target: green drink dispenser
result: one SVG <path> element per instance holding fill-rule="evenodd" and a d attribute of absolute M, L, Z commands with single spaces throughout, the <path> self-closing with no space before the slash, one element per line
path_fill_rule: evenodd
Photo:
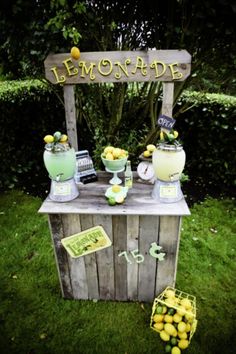
<path fill-rule="evenodd" d="M 70 144 L 63 144 L 57 143 L 56 147 L 49 144 L 45 145 L 45 150 L 43 156 L 44 163 L 47 170 L 49 174 L 51 180 L 51 184 L 49 198 L 54 201 L 59 202 L 66 202 L 75 199 L 79 194 L 78 188 L 75 182 L 74 177 L 76 169 L 76 157 L 75 150 L 68 145 Z"/>

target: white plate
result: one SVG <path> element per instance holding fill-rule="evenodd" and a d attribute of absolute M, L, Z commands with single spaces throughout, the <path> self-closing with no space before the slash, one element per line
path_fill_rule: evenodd
<path fill-rule="evenodd" d="M 115 197 L 113 198 L 120 197 L 126 198 L 128 190 L 128 187 L 121 187 L 121 190 L 118 192 L 114 192 L 112 191 L 112 187 L 110 187 L 106 190 L 105 195 L 108 198 Z"/>

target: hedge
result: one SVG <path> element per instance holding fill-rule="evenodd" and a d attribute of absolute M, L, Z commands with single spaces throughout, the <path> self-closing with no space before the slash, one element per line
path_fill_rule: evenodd
<path fill-rule="evenodd" d="M 1 164 L 1 175 L 0 188 L 4 189 L 29 184 L 39 192 L 48 187 L 48 180 L 42 160 L 43 149 L 42 142 L 42 137 L 47 134 L 56 130 L 65 131 L 65 122 L 61 88 L 49 85 L 46 81 L 34 80 L 26 81 L 12 81 L 0 82 L 0 130 L 1 148 L 0 152 Z M 192 179 L 199 177 L 215 185 L 227 185 L 229 189 L 235 184 L 236 169 L 235 164 L 235 143 L 234 139 L 235 127 L 236 99 L 230 96 L 215 94 L 192 92 L 184 92 L 175 106 L 174 115 L 177 119 L 176 129 L 180 131 L 187 157 L 186 172 Z M 79 126 L 79 147 L 93 149 L 93 137 L 85 126 Z M 192 109 L 185 110 L 188 105 Z"/>
<path fill-rule="evenodd" d="M 176 114 L 177 121 L 176 125 L 182 134 L 187 158 L 186 168 L 193 178 L 200 177 L 212 185 L 217 185 L 222 187 L 227 185 L 229 189 L 236 185 L 236 166 L 235 162 L 236 150 L 235 144 L 236 116 L 236 98 L 221 94 L 214 94 L 194 92 L 184 92 L 178 101 L 175 110 L 176 113 L 178 109 L 183 110 L 186 105 L 192 108 L 180 114 Z"/>

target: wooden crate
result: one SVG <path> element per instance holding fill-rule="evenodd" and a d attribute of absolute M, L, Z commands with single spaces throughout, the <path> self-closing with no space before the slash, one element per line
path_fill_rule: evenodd
<path fill-rule="evenodd" d="M 181 217 L 190 214 L 186 203 L 184 199 L 176 203 L 168 204 L 159 204 L 151 198 L 152 186 L 136 183 L 137 175 L 134 176 L 134 186 L 129 192 L 124 204 L 113 206 L 108 205 L 104 196 L 110 177 L 108 173 L 99 173 L 97 182 L 81 186 L 79 198 L 67 203 L 57 203 L 46 199 L 38 212 L 48 214 L 51 233 L 62 293 L 63 297 L 75 299 L 89 299 L 147 301 L 153 301 L 153 298 L 169 285 L 174 286 L 176 275 Z M 89 255 L 75 259 L 71 258 L 67 253 L 61 243 L 61 239 L 100 224 L 104 229 L 112 242 L 112 246 Z M 160 261 L 149 254 L 149 247 L 154 242 L 161 246 L 164 253 L 166 253 L 164 261 Z M 145 258 L 143 262 L 137 263 L 130 252 L 136 250 Z M 119 254 L 126 251 L 131 263 L 127 262 L 126 257 Z"/>

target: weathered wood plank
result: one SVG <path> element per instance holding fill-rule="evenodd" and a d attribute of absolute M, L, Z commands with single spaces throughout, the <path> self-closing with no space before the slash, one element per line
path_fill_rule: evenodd
<path fill-rule="evenodd" d="M 162 114 L 167 116 L 172 117 L 173 104 L 174 94 L 174 83 L 170 82 L 165 82 L 167 83 L 163 83 L 163 93 L 162 110 Z M 163 127 L 162 130 L 164 130 Z"/>
<path fill-rule="evenodd" d="M 68 263 L 70 271 L 71 281 L 72 286 L 73 290 L 73 294 L 75 299 L 88 299 L 88 292 L 87 279 L 85 267 L 84 257 L 77 258 L 73 258 L 68 255 Z M 68 237 L 81 231 L 80 218 L 79 214 L 63 214 L 62 217 L 62 224 L 64 232 L 64 237 Z"/>
<path fill-rule="evenodd" d="M 124 256 L 119 256 L 120 253 L 127 250 L 127 234 L 126 236 L 127 228 L 127 217 L 120 215 L 116 215 L 112 217 L 113 230 L 114 256 L 114 261 L 115 283 L 115 299 L 118 300 L 123 300 L 123 301 L 127 300 L 127 262 Z"/>
<path fill-rule="evenodd" d="M 139 237 L 139 217 L 138 215 L 132 216 L 128 215 L 127 218 L 127 251 L 128 253 L 136 249 L 138 249 L 139 245 L 138 243 Z M 127 266 L 127 293 L 128 299 L 133 301 L 138 300 L 138 263 L 133 261 L 132 264 L 128 263 Z"/>
<path fill-rule="evenodd" d="M 64 87 L 63 85 L 64 94 L 65 114 L 67 131 L 68 139 L 71 145 L 75 150 L 76 151 L 78 151 L 77 126 L 76 128 L 76 110 L 75 105 L 74 86 L 72 85 L 65 85 Z"/>
<path fill-rule="evenodd" d="M 99 291 L 100 299 L 105 300 L 111 300 L 115 298 L 114 277 L 114 271 L 113 248 L 113 244 L 109 247 L 104 249 L 97 252 L 96 254 L 98 274 Z M 112 243 L 113 241 L 112 218 L 112 216 L 106 215 L 93 215 L 94 226 L 101 225 L 104 229 Z"/>
<path fill-rule="evenodd" d="M 145 257 L 145 261 L 139 264 L 139 274 L 138 297 L 139 301 L 146 301 L 148 302 L 154 300 L 155 288 L 156 265 L 157 263 L 156 258 L 153 257 L 148 253 L 152 242 L 158 242 L 159 218 L 155 216 L 140 216 L 139 221 L 140 219 L 139 249 L 140 253 Z"/>
<path fill-rule="evenodd" d="M 164 290 L 165 286 L 173 286 L 175 281 L 176 267 L 179 239 L 179 231 L 180 217 L 176 216 L 161 216 L 160 219 L 159 242 L 159 245 L 163 247 L 163 252 L 166 252 L 165 260 L 161 262 L 158 262 L 157 272 L 156 277 L 156 291 L 155 295 L 157 295 Z"/>
<path fill-rule="evenodd" d="M 53 244 L 54 248 L 54 252 L 58 273 L 60 284 L 62 295 L 65 298 L 73 298 L 74 296 L 72 286 L 71 284 L 70 271 L 68 264 L 67 253 L 63 247 L 60 240 L 64 237 L 63 232 L 62 224 L 61 215 L 57 214 L 50 215 L 49 213 L 48 217 L 50 230 Z"/>
<path fill-rule="evenodd" d="M 151 194 L 153 187 L 152 185 L 145 185 L 137 183 L 137 174 L 134 172 L 134 179 L 133 188 L 128 193 L 125 203 L 121 205 L 116 205 L 115 207 L 109 206 L 104 196 L 105 192 L 109 185 L 107 183 L 110 174 L 106 173 L 101 175 L 98 172 L 99 181 L 95 183 L 79 186 L 79 190 L 80 194 L 79 197 L 67 203 L 56 203 L 47 198 L 40 208 L 39 212 L 44 213 L 68 213 L 91 214 L 118 215 L 190 215 L 189 209 L 184 199 L 176 203 L 163 204 L 158 202 L 151 197 Z"/>
<path fill-rule="evenodd" d="M 191 55 L 185 50 L 152 50 L 148 51 L 121 51 L 99 52 L 82 52 L 78 61 L 71 58 L 70 53 L 56 54 L 50 54 L 44 62 L 46 77 L 51 83 L 60 83 L 65 85 L 70 84 L 90 83 L 111 82 L 130 82 L 135 81 L 139 82 L 150 81 L 183 81 L 189 76 L 191 67 Z"/>
<path fill-rule="evenodd" d="M 90 254 L 83 257 L 84 259 L 87 279 L 88 295 L 89 299 L 99 299 L 98 277 L 97 270 L 96 256 L 96 252 Z M 93 218 L 92 215 L 80 215 L 81 229 L 82 231 L 90 228 L 94 226 L 93 222 Z"/>

